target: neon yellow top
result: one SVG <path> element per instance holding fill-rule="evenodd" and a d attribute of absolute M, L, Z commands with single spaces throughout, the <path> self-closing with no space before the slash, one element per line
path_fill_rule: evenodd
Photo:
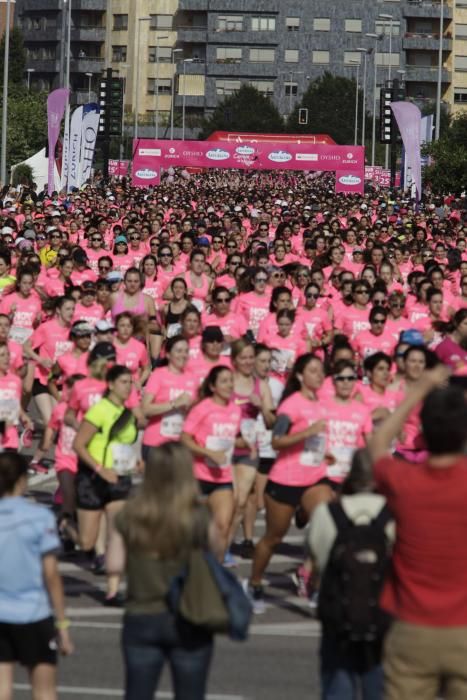
<path fill-rule="evenodd" d="M 112 427 L 125 410 L 123 406 L 117 406 L 105 397 L 90 408 L 85 415 L 84 419 L 96 427 L 98 431 L 92 438 L 87 447 L 90 456 L 106 468 L 113 468 L 116 457 L 115 449 L 122 445 L 131 445 L 136 442 L 138 434 L 135 418 L 132 416 L 118 433 L 109 442 L 109 437 Z"/>

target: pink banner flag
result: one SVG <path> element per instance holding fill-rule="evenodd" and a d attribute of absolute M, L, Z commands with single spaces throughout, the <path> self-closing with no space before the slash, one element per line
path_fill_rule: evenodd
<path fill-rule="evenodd" d="M 48 148 L 49 152 L 48 161 L 48 191 L 50 195 L 55 188 L 54 177 L 55 155 L 55 149 L 59 135 L 61 122 L 64 114 L 69 94 L 69 90 L 65 88 L 60 88 L 50 93 L 47 99 L 48 133 Z"/>
<path fill-rule="evenodd" d="M 420 150 L 421 134 L 421 113 L 419 108 L 411 102 L 400 101 L 391 103 L 391 107 L 400 131 L 406 154 L 406 158 L 407 166 L 411 168 L 413 181 L 414 181 L 417 189 L 417 200 L 420 198 L 422 190 L 421 185 L 421 154 Z"/>

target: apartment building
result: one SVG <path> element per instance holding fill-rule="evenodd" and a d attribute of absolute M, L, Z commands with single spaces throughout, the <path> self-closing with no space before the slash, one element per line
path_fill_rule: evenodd
<path fill-rule="evenodd" d="M 68 3 L 71 1 L 71 26 L 70 85 L 72 93 L 72 102 L 76 104 L 87 102 L 90 96 L 95 99 L 97 84 L 105 66 L 106 18 L 107 0 L 16 0 L 15 22 L 22 30 L 25 44 L 30 85 L 42 90 L 49 91 L 65 84 L 65 60 L 67 35 Z"/>
<path fill-rule="evenodd" d="M 176 127 L 184 107 L 188 127 L 213 110 L 221 100 L 247 82 L 272 98 L 284 117 L 291 112 L 311 80 L 327 71 L 363 81 L 365 56 L 367 63 L 367 108 L 371 111 L 373 103 L 374 63 L 376 58 L 376 86 L 381 86 L 390 77 L 405 82 L 407 96 L 421 105 L 436 98 L 440 41 L 442 45 L 442 98 L 453 112 L 467 107 L 467 0 L 444 0 L 441 28 L 441 0 L 72 0 L 72 88 L 85 92 L 89 78 L 109 66 L 125 78 L 125 106 L 130 114 L 138 107 L 141 135 L 151 136 L 156 133 L 156 113 L 158 117 L 157 133 L 162 136 L 167 132 L 173 95 Z M 68 0 L 17 0 L 17 14 L 25 35 L 29 67 L 35 69 L 31 79 L 44 87 L 57 85 L 63 72 L 64 9 Z"/>

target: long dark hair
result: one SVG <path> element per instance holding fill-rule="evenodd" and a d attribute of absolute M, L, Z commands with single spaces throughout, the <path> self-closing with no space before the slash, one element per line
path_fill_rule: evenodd
<path fill-rule="evenodd" d="M 216 384 L 218 378 L 222 371 L 229 371 L 232 375 L 232 370 L 228 367 L 224 365 L 215 365 L 210 371 L 206 377 L 203 381 L 199 390 L 199 395 L 200 399 L 212 397 L 214 393 L 211 387 Z"/>
<path fill-rule="evenodd" d="M 321 363 L 321 360 L 313 353 L 305 353 L 297 358 L 291 371 L 281 397 L 280 404 L 291 395 L 301 389 L 301 384 L 298 375 L 303 373 L 306 367 L 312 360 L 316 360 Z"/>

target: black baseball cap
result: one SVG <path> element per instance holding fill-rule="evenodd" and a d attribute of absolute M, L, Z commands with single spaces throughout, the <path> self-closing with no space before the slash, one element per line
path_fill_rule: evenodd
<path fill-rule="evenodd" d="M 97 343 L 91 351 L 89 357 L 89 362 L 91 363 L 98 359 L 116 359 L 116 349 L 111 343 L 107 342 L 101 342 Z"/>

